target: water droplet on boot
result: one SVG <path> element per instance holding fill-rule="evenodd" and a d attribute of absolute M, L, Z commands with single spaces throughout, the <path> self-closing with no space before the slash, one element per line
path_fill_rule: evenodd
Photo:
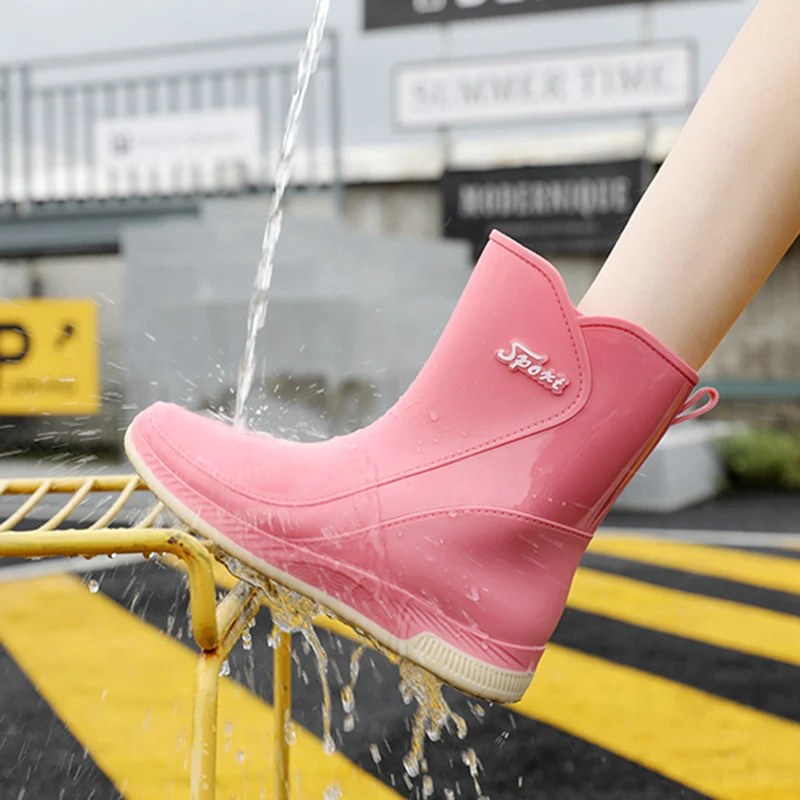
<path fill-rule="evenodd" d="M 434 411 L 430 411 L 428 416 L 432 422 L 437 422 L 440 418 L 438 413 Z"/>
<path fill-rule="evenodd" d="M 229 676 L 231 672 L 230 667 L 228 660 L 224 660 L 220 666 L 219 675 L 222 676 Z"/>
<path fill-rule="evenodd" d="M 349 733 L 353 731 L 355 726 L 355 720 L 353 714 L 348 714 L 343 721 L 343 728 L 344 732 Z"/>
<path fill-rule="evenodd" d="M 427 799 L 433 796 L 434 790 L 434 784 L 433 780 L 430 776 L 426 775 L 423 779 L 422 788 L 423 798 Z"/>
<path fill-rule="evenodd" d="M 467 597 L 472 601 L 477 603 L 480 599 L 480 592 L 476 587 L 472 587 L 469 591 Z"/>
<path fill-rule="evenodd" d="M 90 593 L 95 594 L 99 591 L 99 584 L 96 580 L 92 579 L 87 584 Z"/>

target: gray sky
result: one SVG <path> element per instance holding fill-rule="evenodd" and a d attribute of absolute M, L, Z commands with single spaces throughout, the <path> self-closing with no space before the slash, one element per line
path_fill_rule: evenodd
<path fill-rule="evenodd" d="M 0 0 L 4 20 L 0 28 L 0 61 L 16 61 L 43 57 L 258 33 L 304 29 L 311 15 L 313 0 L 138 0 L 131 2 L 115 0 Z M 330 24 L 342 33 L 343 51 L 344 128 L 346 140 L 349 144 L 398 142 L 409 135 L 396 133 L 392 125 L 389 92 L 392 68 L 399 62 L 437 58 L 441 55 L 441 38 L 437 27 L 366 33 L 361 32 L 361 0 L 332 0 Z M 637 5 L 552 14 L 537 14 L 484 22 L 468 22 L 453 26 L 450 47 L 452 58 L 636 42 L 641 30 L 641 9 Z M 690 38 L 697 41 L 701 84 L 706 81 L 756 0 L 681 0 L 656 4 L 655 39 Z M 413 134 L 417 141 L 428 134 Z"/>

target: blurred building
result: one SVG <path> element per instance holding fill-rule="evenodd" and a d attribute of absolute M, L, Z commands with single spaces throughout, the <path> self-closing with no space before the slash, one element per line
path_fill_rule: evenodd
<path fill-rule="evenodd" d="M 289 202 L 294 212 L 309 218 L 338 217 L 359 234 L 464 240 L 476 251 L 494 225 L 543 253 L 559 267 L 575 300 L 587 288 L 651 176 L 668 153 L 691 106 L 755 2 L 751 0 L 667 0 L 651 3 L 593 0 L 403 0 L 334 0 L 318 71 L 307 101 Z M 64 408 L 43 418 L 37 410 L 13 430 L 29 438 L 115 443 L 128 414 L 130 329 L 126 332 L 125 230 L 183 218 L 202 225 L 205 201 L 230 199 L 234 217 L 241 197 L 264 196 L 271 190 L 284 118 L 291 96 L 295 60 L 313 9 L 312 1 L 242 0 L 234 5 L 265 34 L 192 44 L 182 24 L 173 30 L 179 45 L 82 55 L 67 37 L 57 58 L 35 52 L 0 70 L 0 298 L 88 298 L 96 302 L 102 406 L 89 423 Z M 795 247 L 705 369 L 727 398 L 760 415 L 792 410 L 800 395 L 800 265 Z M 197 39 L 209 39 L 231 19 L 223 7 L 192 12 Z M 1 361 L 17 344 L 12 334 L 0 335 L 0 396 L 12 366 Z M 419 316 L 418 325 L 436 327 L 441 320 Z M 107 42 L 100 20 L 93 43 Z M 147 45 L 153 34 L 143 25 L 139 41 Z M 160 3 L 178 13 L 183 0 Z M 392 257 L 380 268 L 403 270 Z M 207 352 L 208 369 L 214 369 L 218 354 Z M 158 27 L 161 42 L 171 29 L 166 22 Z M 241 243 L 249 254 L 258 241 Z"/>

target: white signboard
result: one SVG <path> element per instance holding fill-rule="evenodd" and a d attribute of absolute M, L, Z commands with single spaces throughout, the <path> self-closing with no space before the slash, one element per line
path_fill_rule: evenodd
<path fill-rule="evenodd" d="M 259 155 L 259 113 L 257 108 L 239 108 L 187 113 L 155 115 L 98 120 L 95 130 L 96 164 L 101 169 L 129 169 L 186 164 L 252 163 Z"/>
<path fill-rule="evenodd" d="M 394 103 L 396 122 L 403 127 L 420 128 L 459 125 L 504 123 L 517 121 L 599 115 L 613 115 L 682 110 L 693 104 L 695 92 L 695 66 L 694 51 L 688 42 L 580 51 L 572 53 L 402 65 L 395 74 Z"/>

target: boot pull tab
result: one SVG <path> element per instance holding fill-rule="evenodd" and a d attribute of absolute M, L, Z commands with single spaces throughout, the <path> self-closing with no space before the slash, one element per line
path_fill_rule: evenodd
<path fill-rule="evenodd" d="M 674 425 L 694 419 L 704 415 L 714 409 L 717 405 L 720 398 L 719 392 L 715 389 L 711 387 L 704 387 L 696 392 L 691 396 L 686 401 L 672 423 Z M 694 408 L 702 399 L 707 399 L 707 402 L 699 408 Z"/>

